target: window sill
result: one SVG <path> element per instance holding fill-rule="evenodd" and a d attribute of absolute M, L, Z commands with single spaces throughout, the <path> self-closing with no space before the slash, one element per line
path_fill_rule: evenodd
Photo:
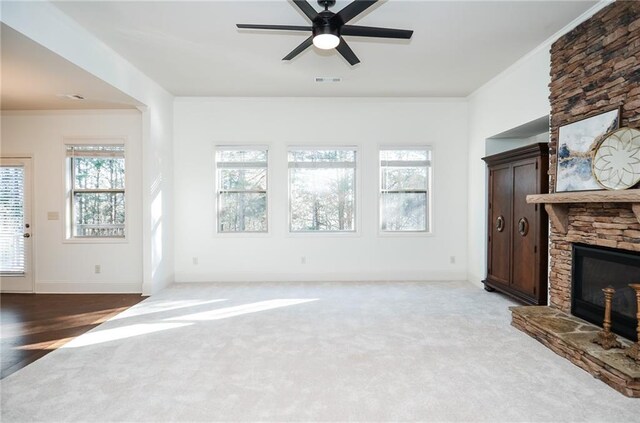
<path fill-rule="evenodd" d="M 312 231 L 300 232 L 295 232 L 287 231 L 287 237 L 294 238 L 320 237 L 333 238 L 354 238 L 362 236 L 359 231 L 339 232 L 332 232 L 328 231 L 324 232 L 320 231 L 316 232 Z"/>
<path fill-rule="evenodd" d="M 215 232 L 214 235 L 215 238 L 268 238 L 273 235 L 269 232 Z"/>
<path fill-rule="evenodd" d="M 433 231 L 424 232 L 418 231 L 407 231 L 403 232 L 399 231 L 395 232 L 387 232 L 379 230 L 377 236 L 383 238 L 390 238 L 399 237 L 403 238 L 405 237 L 426 238 L 433 237 L 434 235 Z"/>
<path fill-rule="evenodd" d="M 128 244 L 129 240 L 125 237 L 126 238 L 68 238 L 62 240 L 63 244 Z"/>

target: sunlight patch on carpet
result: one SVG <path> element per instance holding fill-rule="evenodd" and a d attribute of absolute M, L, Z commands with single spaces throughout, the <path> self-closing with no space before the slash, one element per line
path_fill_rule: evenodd
<path fill-rule="evenodd" d="M 209 311 L 202 312 L 171 318 L 166 320 L 173 321 L 202 321 L 217 320 L 257 312 L 306 303 L 318 301 L 317 297 L 316 299 L 277 299 L 264 301 L 238 306 L 230 307 Z"/>
<path fill-rule="evenodd" d="M 61 348 L 75 348 L 104 343 L 106 342 L 124 339 L 166 330 L 190 326 L 192 323 L 154 323 L 152 324 L 137 324 L 125 326 L 117 328 L 101 330 L 87 333 L 66 344 Z"/>
<path fill-rule="evenodd" d="M 159 313 L 184 308 L 201 306 L 219 302 L 227 301 L 227 299 L 216 299 L 212 300 L 187 300 L 165 301 L 156 301 L 147 303 L 145 302 L 129 309 L 125 312 L 117 315 L 110 319 L 113 321 L 133 317 L 141 316 L 154 313 Z"/>

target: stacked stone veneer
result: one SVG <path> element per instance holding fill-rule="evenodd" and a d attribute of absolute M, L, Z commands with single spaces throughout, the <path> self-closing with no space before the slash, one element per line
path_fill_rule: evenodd
<path fill-rule="evenodd" d="M 558 127 L 618 107 L 622 110 L 621 126 L 640 128 L 640 1 L 618 1 L 602 10 L 554 43 L 551 50 L 551 67 L 550 100 L 551 104 L 550 175 L 550 192 L 555 188 L 556 159 Z M 550 235 L 550 305 L 570 313 L 571 283 L 571 244 L 577 242 L 640 252 L 640 225 L 631 210 L 631 204 L 584 203 L 572 205 L 569 209 L 569 221 L 568 234 L 562 234 L 552 227 Z"/>

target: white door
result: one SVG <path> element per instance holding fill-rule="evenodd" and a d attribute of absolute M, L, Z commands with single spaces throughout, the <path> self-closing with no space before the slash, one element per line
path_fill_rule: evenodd
<path fill-rule="evenodd" d="M 0 158 L 0 290 L 4 292 L 34 292 L 32 265 L 32 245 L 31 194 L 31 158 Z"/>

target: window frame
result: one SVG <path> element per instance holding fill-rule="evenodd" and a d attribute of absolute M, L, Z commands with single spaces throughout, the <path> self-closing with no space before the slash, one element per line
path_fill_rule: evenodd
<path fill-rule="evenodd" d="M 62 208 L 64 218 L 62 219 L 63 229 L 62 233 L 63 239 L 63 243 L 80 244 L 124 244 L 129 243 L 130 199 L 130 167 L 128 164 L 130 160 L 128 137 L 110 137 L 106 138 L 94 137 L 84 137 L 80 138 L 68 137 L 64 137 L 62 144 L 63 165 L 64 189 L 63 204 Z M 121 145 L 124 149 L 125 168 L 124 177 L 124 190 L 115 190 L 124 192 L 125 212 L 124 236 L 120 237 L 78 237 L 73 235 L 73 175 L 74 171 L 71 158 L 67 154 L 67 147 L 73 145 L 87 145 L 85 146 L 98 145 L 106 146 L 115 145 Z M 103 190 L 89 190 L 98 192 Z"/>
<path fill-rule="evenodd" d="M 360 214 L 361 194 L 360 184 L 361 160 L 362 150 L 359 145 L 350 144 L 348 145 L 290 145 L 286 147 L 285 160 L 287 184 L 287 216 L 286 229 L 288 237 L 306 237 L 310 236 L 315 237 L 359 237 L 361 233 L 360 224 L 361 218 Z M 354 151 L 354 210 L 353 214 L 354 222 L 354 229 L 347 231 L 314 231 L 310 230 L 302 231 L 293 231 L 291 227 L 292 207 L 290 162 L 288 156 L 290 151 L 305 151 L 308 150 L 337 150 Z"/>
<path fill-rule="evenodd" d="M 434 169 L 434 149 L 432 145 L 426 144 L 404 144 L 394 145 L 385 144 L 378 145 L 376 159 L 377 157 L 378 188 L 377 186 L 377 231 L 378 237 L 430 237 L 434 236 L 434 216 L 433 197 L 434 185 L 433 181 Z M 427 224 L 427 230 L 396 231 L 382 230 L 382 220 L 383 216 L 382 203 L 383 193 L 382 184 L 383 172 L 384 167 L 380 156 L 382 151 L 392 151 L 394 150 L 405 150 L 426 151 L 430 152 L 427 169 L 427 188 L 426 198 L 427 204 L 425 217 Z M 416 191 L 414 190 L 408 190 L 406 192 Z"/>
<path fill-rule="evenodd" d="M 271 170 L 272 154 L 270 146 L 265 144 L 215 144 L 213 150 L 213 188 L 214 192 L 213 199 L 213 232 L 214 236 L 227 237 L 266 237 L 271 236 L 271 178 L 272 180 Z M 221 206 L 219 184 L 221 180 L 219 176 L 219 171 L 222 167 L 218 166 L 217 151 L 232 151 L 234 150 L 265 151 L 267 159 L 265 168 L 266 170 L 266 189 L 264 192 L 266 196 L 266 207 L 265 211 L 266 231 L 220 231 L 219 225 L 220 219 L 220 204 Z M 240 191 L 243 192 L 258 192 L 256 191 Z"/>

